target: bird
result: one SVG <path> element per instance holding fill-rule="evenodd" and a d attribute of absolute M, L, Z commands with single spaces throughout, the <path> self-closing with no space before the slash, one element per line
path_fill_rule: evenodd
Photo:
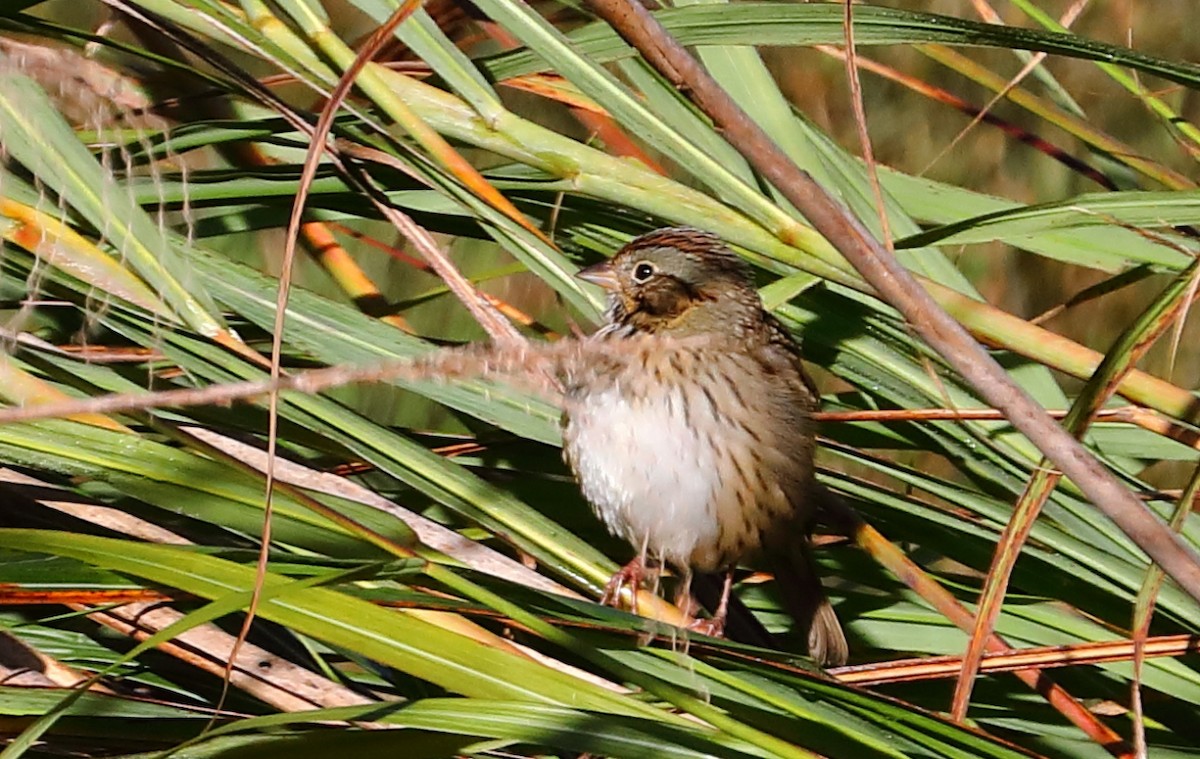
<path fill-rule="evenodd" d="M 710 619 L 695 621 L 695 629 L 720 636 L 724 626 L 735 569 L 745 561 L 761 561 L 773 572 L 786 604 L 799 629 L 807 628 L 808 655 L 827 666 L 845 663 L 849 650 L 840 623 L 823 590 L 812 555 L 810 535 L 818 500 L 814 472 L 815 426 L 812 417 L 820 395 L 802 365 L 800 347 L 786 328 L 764 309 L 749 266 L 716 235 L 686 226 L 651 231 L 629 242 L 609 260 L 583 268 L 576 276 L 608 291 L 603 326 L 586 340 L 611 358 L 568 378 L 564 385 L 563 454 L 591 508 L 608 529 L 641 553 L 610 580 L 607 597 L 627 582 L 640 583 L 647 564 L 668 565 L 677 571 L 686 590 L 693 573 L 724 573 L 722 595 Z"/>

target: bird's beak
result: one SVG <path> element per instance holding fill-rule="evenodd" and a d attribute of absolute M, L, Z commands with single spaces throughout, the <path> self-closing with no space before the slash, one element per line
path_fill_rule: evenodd
<path fill-rule="evenodd" d="M 618 289 L 619 283 L 616 272 L 609 261 L 605 261 L 587 267 L 577 272 L 576 277 L 583 280 L 597 285 L 608 291 L 614 291 Z"/>

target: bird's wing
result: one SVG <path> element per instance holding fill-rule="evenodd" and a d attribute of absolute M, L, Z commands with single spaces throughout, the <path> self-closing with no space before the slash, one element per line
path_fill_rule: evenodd
<path fill-rule="evenodd" d="M 800 344 L 788 329 L 772 314 L 764 312 L 764 320 L 769 336 L 769 348 L 772 352 L 784 355 L 808 392 L 812 409 L 816 409 L 819 404 L 820 394 L 814 382 L 803 366 L 803 358 Z"/>

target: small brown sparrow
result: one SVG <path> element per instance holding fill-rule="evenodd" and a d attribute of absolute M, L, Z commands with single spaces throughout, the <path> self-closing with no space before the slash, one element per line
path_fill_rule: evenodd
<path fill-rule="evenodd" d="M 613 342 L 615 361 L 567 380 L 564 420 L 564 453 L 594 511 L 612 533 L 627 540 L 647 558 L 676 567 L 688 585 L 692 572 L 726 573 L 721 603 L 702 629 L 717 635 L 723 629 L 734 569 L 742 560 L 765 559 L 797 624 L 808 628 L 809 654 L 823 664 L 843 664 L 849 654 L 845 637 L 817 576 L 809 542 L 810 523 L 816 507 L 813 456 L 816 436 L 811 416 L 819 396 L 802 367 L 798 345 L 782 325 L 764 310 L 747 266 L 715 236 L 689 227 L 653 231 L 632 241 L 607 262 L 585 268 L 577 276 L 610 292 L 605 325 L 590 340 Z M 640 557 L 614 578 L 609 590 L 636 575 Z"/>

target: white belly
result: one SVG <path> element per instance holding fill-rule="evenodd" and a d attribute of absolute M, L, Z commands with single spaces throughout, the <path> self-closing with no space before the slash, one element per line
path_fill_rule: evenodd
<path fill-rule="evenodd" d="M 722 429 L 708 405 L 692 403 L 689 411 L 693 425 L 688 425 L 683 409 L 687 400 L 679 388 L 664 388 L 654 397 L 623 398 L 615 387 L 588 395 L 586 399 L 570 405 L 566 433 L 567 449 L 585 496 L 611 531 L 652 556 L 681 567 L 697 561 L 694 552 L 701 546 L 717 546 L 721 542 L 717 505 L 724 495 L 716 451 L 712 445 L 697 438 L 696 428 L 712 431 Z"/>

